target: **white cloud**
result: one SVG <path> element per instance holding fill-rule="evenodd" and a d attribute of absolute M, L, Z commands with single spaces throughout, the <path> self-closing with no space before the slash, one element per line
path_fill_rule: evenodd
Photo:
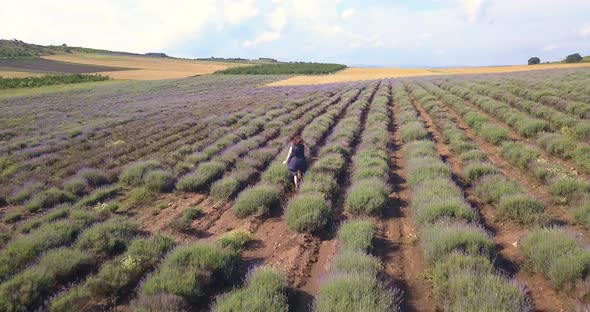
<path fill-rule="evenodd" d="M 252 40 L 245 40 L 242 45 L 244 47 L 255 47 L 261 44 L 270 42 L 275 41 L 281 38 L 281 33 L 288 21 L 289 16 L 288 16 L 286 8 L 282 6 L 278 6 L 270 13 L 266 15 L 265 20 L 266 26 L 271 30 L 267 30 L 260 33 Z"/>
<path fill-rule="evenodd" d="M 579 36 L 584 37 L 589 37 L 590 35 L 590 22 L 588 22 L 581 26 L 578 31 Z"/>
<path fill-rule="evenodd" d="M 257 35 L 255 39 L 253 40 L 246 40 L 243 44 L 244 47 L 252 47 L 257 46 L 261 44 L 271 42 L 280 39 L 281 36 L 280 33 L 274 32 L 264 32 L 258 35 Z"/>
<path fill-rule="evenodd" d="M 474 23 L 478 22 L 480 18 L 484 15 L 484 11 L 486 3 L 486 0 L 460 0 L 460 4 L 467 18 L 470 23 Z"/>
<path fill-rule="evenodd" d="M 280 32 L 287 23 L 288 21 L 288 15 L 286 9 L 282 7 L 278 7 L 266 17 L 266 21 L 268 25 L 273 31 Z"/>
<path fill-rule="evenodd" d="M 224 0 L 223 3 L 224 16 L 230 24 L 239 24 L 244 21 L 255 17 L 260 13 L 255 0 Z"/>
<path fill-rule="evenodd" d="M 553 44 L 549 44 L 545 46 L 541 49 L 544 51 L 551 51 L 556 49 L 559 48 L 557 45 Z"/>
<path fill-rule="evenodd" d="M 343 20 L 347 20 L 351 18 L 355 15 L 356 11 L 357 10 L 353 8 L 350 8 L 343 10 L 340 15 Z"/>
<path fill-rule="evenodd" d="M 66 44 L 135 52 L 162 51 L 175 55 L 245 57 L 273 56 L 287 60 L 340 61 L 354 63 L 406 64 L 449 65 L 512 64 L 525 61 L 531 50 L 544 50 L 549 55 L 558 54 L 560 50 L 590 52 L 590 25 L 587 14 L 590 10 L 589 0 L 568 0 L 568 6 L 560 5 L 553 0 L 437 0 L 426 1 L 418 6 L 402 1 L 380 1 L 368 6 L 360 0 L 197 0 L 105 0 L 89 3 L 73 0 L 2 0 L 0 12 L 0 36 L 44 44 Z M 511 47 L 509 54 L 505 47 Z"/>
<path fill-rule="evenodd" d="M 428 39 L 432 38 L 433 34 L 432 36 L 432 33 L 428 32 L 423 32 L 425 33 L 422 33 L 421 37 L 424 39 Z"/>
<path fill-rule="evenodd" d="M 111 0 L 95 1 L 90 4 L 83 1 L 71 0 L 43 0 L 33 1 L 3 0 L 0 12 L 0 27 L 3 37 L 15 38 L 29 42 L 44 44 L 57 44 L 66 43 L 73 46 L 81 46 L 133 52 L 163 51 L 189 38 L 198 38 L 208 24 L 217 23 L 221 24 L 241 21 L 255 13 L 251 10 L 246 14 L 238 14 L 232 10 L 223 10 L 222 4 L 214 0 L 178 0 L 166 2 L 157 0 L 125 1 Z M 248 1 L 232 2 L 243 9 Z M 27 5 L 22 2 L 34 2 Z"/>

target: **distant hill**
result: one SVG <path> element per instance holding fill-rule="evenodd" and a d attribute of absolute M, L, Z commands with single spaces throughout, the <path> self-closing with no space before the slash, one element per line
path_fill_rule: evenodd
<path fill-rule="evenodd" d="M 153 52 L 149 52 L 144 54 L 145 56 L 154 57 L 170 57 L 164 53 L 157 53 Z"/>
<path fill-rule="evenodd" d="M 109 55 L 130 56 L 144 56 L 160 58 L 175 58 L 161 52 L 148 52 L 144 54 L 118 51 L 112 51 L 108 50 L 79 47 L 71 47 L 65 44 L 59 45 L 51 45 L 47 46 L 29 43 L 16 39 L 8 40 L 4 39 L 0 39 L 0 58 L 37 58 L 41 56 L 70 54 L 73 53 L 89 53 Z M 272 58 L 261 58 L 255 59 L 233 58 L 210 57 L 208 58 L 178 58 L 181 59 L 228 63 L 257 64 L 277 64 L 282 62 Z"/>
<path fill-rule="evenodd" d="M 73 52 L 92 53 L 118 55 L 139 56 L 140 54 L 126 52 L 103 50 L 105 49 L 97 49 L 78 47 L 71 47 L 64 44 L 58 46 L 52 45 L 46 46 L 35 44 L 27 43 L 23 41 L 15 39 L 12 40 L 0 39 L 0 58 L 35 58 L 40 56 L 73 53 Z"/>
<path fill-rule="evenodd" d="M 221 62 L 228 63 L 239 63 L 260 64 L 273 64 L 284 63 L 275 59 L 269 58 L 248 59 L 240 58 L 228 58 L 214 57 L 211 57 L 207 58 L 197 58 L 194 60 L 203 61 Z"/>

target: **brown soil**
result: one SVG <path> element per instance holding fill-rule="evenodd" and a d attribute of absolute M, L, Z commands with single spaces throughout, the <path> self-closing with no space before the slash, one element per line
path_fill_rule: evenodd
<path fill-rule="evenodd" d="M 172 194 L 164 194 L 159 199 L 160 202 L 168 203 L 168 206 L 160 211 L 156 215 L 149 207 L 140 207 L 133 210 L 137 213 L 135 217 L 139 223 L 142 230 L 152 233 L 165 233 L 173 237 L 179 242 L 185 242 L 190 238 L 189 234 L 176 232 L 169 228 L 169 223 L 178 216 L 185 210 L 192 207 L 198 206 L 203 208 L 205 215 L 203 218 L 207 217 L 212 207 L 211 205 L 207 205 L 205 196 L 201 194 L 191 193 L 176 193 Z M 191 238 L 196 240 L 196 237 Z"/>
<path fill-rule="evenodd" d="M 493 207 L 478 201 L 471 186 L 464 182 L 462 164 L 458 156 L 450 151 L 449 146 L 443 143 L 442 136 L 434 124 L 430 116 L 424 109 L 419 102 L 414 99 L 414 104 L 426 126 L 428 131 L 433 137 L 437 150 L 443 159 L 448 162 L 451 167 L 456 180 L 465 192 L 467 200 L 479 211 L 482 223 L 493 235 L 494 241 L 498 247 L 498 258 L 496 262 L 496 266 L 513 278 L 521 285 L 525 285 L 535 305 L 537 311 L 563 311 L 563 304 L 557 292 L 550 287 L 548 281 L 538 274 L 528 274 L 519 269 L 524 259 L 520 255 L 517 248 L 518 240 L 528 232 L 527 228 L 507 222 L 503 222 L 497 218 Z M 477 136 L 463 124 L 460 119 L 454 118 L 458 126 L 465 131 L 469 138 L 475 141 L 483 152 L 487 152 L 491 162 L 501 170 L 505 175 L 522 183 L 518 178 L 525 179 L 522 175 L 515 174 L 514 170 L 507 169 L 508 164 L 500 158 L 496 152 L 490 152 L 490 148 L 496 148 Z M 533 187 L 532 193 L 536 196 L 540 194 L 537 187 Z M 530 185 L 529 182 L 524 182 L 523 186 Z"/>
<path fill-rule="evenodd" d="M 391 204 L 387 208 L 379 223 L 379 232 L 376 245 L 375 252 L 383 261 L 385 272 L 392 281 L 394 286 L 403 291 L 402 311 L 434 311 L 435 306 L 431 286 L 423 277 L 427 270 L 422 250 L 418 244 L 416 229 L 414 225 L 409 206 L 411 198 L 411 191 L 406 181 L 405 162 L 401 148 L 402 144 L 399 134 L 399 124 L 397 118 L 397 110 L 394 105 L 393 111 L 394 121 L 393 129 L 394 147 L 391 153 L 392 177 L 393 191 L 390 195 Z"/>

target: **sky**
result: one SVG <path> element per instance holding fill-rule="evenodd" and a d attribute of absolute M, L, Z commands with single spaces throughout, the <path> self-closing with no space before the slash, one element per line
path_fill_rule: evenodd
<path fill-rule="evenodd" d="M 141 53 L 150 52 L 163 52 L 172 56 L 192 58 L 201 57 L 235 57 L 248 58 L 269 57 L 285 61 L 308 61 L 341 63 L 349 65 L 409 67 L 424 66 L 434 67 L 526 64 L 529 57 L 538 56 L 542 62 L 560 60 L 572 52 L 590 56 L 590 0 L 388 0 L 105 0 L 84 1 L 76 0 L 0 0 L 0 38 L 21 40 L 41 44 L 61 44 Z"/>

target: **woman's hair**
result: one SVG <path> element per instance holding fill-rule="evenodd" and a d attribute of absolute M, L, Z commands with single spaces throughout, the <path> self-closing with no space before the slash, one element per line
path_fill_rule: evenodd
<path fill-rule="evenodd" d="M 304 143 L 302 137 L 300 135 L 296 135 L 292 138 L 291 142 L 293 145 L 297 145 L 302 144 Z"/>

